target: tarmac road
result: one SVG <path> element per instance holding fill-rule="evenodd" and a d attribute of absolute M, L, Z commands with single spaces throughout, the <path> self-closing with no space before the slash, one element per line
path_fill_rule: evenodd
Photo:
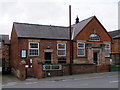
<path fill-rule="evenodd" d="M 2 85 L 2 88 L 118 88 L 118 72 L 103 72 L 105 73 L 100 73 L 84 74 L 77 75 L 65 76 L 51 77 L 39 79 L 32 78 L 30 79 L 25 80 L 27 81 L 14 82 L 10 82 Z"/>

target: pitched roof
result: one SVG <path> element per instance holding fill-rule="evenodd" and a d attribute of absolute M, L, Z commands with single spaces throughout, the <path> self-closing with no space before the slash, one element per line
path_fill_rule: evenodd
<path fill-rule="evenodd" d="M 0 35 L 0 41 L 4 41 L 5 44 L 10 44 L 9 37 L 9 35 Z"/>
<path fill-rule="evenodd" d="M 79 32 L 92 20 L 95 16 L 93 16 L 91 17 L 86 19 L 79 22 L 79 23 L 72 25 L 73 29 L 72 33 L 73 31 L 74 33 L 74 35 L 72 36 L 76 37 Z"/>
<path fill-rule="evenodd" d="M 29 38 L 36 38 L 51 39 L 60 39 L 69 40 L 69 35 L 70 37 L 69 32 L 69 27 L 58 26 L 44 25 L 34 24 L 22 23 L 14 22 L 14 26 L 16 30 L 16 32 L 18 37 Z M 79 22 L 79 23 L 72 25 L 72 34 L 73 32 L 72 38 L 74 38 L 86 25 L 96 16 L 92 16 L 92 17 L 86 19 Z"/>
<path fill-rule="evenodd" d="M 118 30 L 116 30 L 108 32 L 109 34 L 112 38 L 120 38 L 120 29 Z"/>
<path fill-rule="evenodd" d="M 58 26 L 44 25 L 32 24 L 22 23 L 18 23 L 14 22 L 14 26 L 16 30 L 17 35 L 18 37 L 31 38 L 36 38 L 51 39 L 65 39 L 65 40 L 69 39 L 69 28 L 67 27 Z"/>

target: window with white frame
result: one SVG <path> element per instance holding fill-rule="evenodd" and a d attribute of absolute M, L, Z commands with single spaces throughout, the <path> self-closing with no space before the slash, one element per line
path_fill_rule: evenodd
<path fill-rule="evenodd" d="M 92 34 L 89 36 L 89 40 L 92 41 L 100 41 L 100 37 L 96 34 L 94 34 L 96 33 Z"/>
<path fill-rule="evenodd" d="M 59 43 L 57 44 L 58 56 L 66 56 L 66 43 Z"/>
<path fill-rule="evenodd" d="M 111 53 L 110 47 L 110 43 L 105 43 L 105 57 L 110 57 L 110 51 Z"/>
<path fill-rule="evenodd" d="M 85 43 L 83 42 L 78 42 L 77 44 L 78 52 L 78 56 L 85 56 Z"/>
<path fill-rule="evenodd" d="M 29 42 L 29 56 L 39 56 L 39 42 Z"/>

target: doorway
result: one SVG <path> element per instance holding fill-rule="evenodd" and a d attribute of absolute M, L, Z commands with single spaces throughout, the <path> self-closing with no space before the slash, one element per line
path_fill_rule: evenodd
<path fill-rule="evenodd" d="M 53 53 L 49 52 L 45 52 L 45 63 L 47 64 L 51 64 L 51 54 Z"/>
<path fill-rule="evenodd" d="M 93 55 L 94 63 L 98 64 L 98 52 L 94 52 Z"/>

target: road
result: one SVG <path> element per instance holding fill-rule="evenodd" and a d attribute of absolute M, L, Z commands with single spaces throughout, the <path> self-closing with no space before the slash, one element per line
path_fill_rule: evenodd
<path fill-rule="evenodd" d="M 10 82 L 6 84 L 2 85 L 2 88 L 118 88 L 118 73 L 116 72 L 106 72 L 104 73 L 100 73 L 84 74 L 77 75 L 65 76 L 51 77 L 39 79 L 32 78 L 30 79 L 25 80 L 27 81 L 22 81 L 18 83 L 16 82 Z"/>

